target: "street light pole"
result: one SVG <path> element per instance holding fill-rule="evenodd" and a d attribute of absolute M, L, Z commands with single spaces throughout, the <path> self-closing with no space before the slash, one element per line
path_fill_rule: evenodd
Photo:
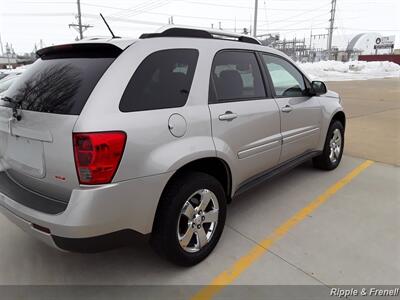
<path fill-rule="evenodd" d="M 257 33 L 257 24 L 258 8 L 258 0 L 255 0 L 254 17 L 253 34 L 254 37 L 256 37 Z"/>

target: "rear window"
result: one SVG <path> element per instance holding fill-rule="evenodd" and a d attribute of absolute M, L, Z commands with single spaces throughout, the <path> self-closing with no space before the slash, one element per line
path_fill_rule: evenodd
<path fill-rule="evenodd" d="M 128 84 L 122 97 L 119 107 L 122 112 L 127 112 L 169 108 L 185 106 L 189 94 L 197 62 L 198 56 L 198 51 L 194 49 L 170 49 L 168 50 L 163 50 L 153 53 L 144 59 L 135 72 Z"/>
<path fill-rule="evenodd" d="M 110 65 L 115 60 L 115 56 L 99 57 L 98 52 L 93 55 L 84 50 L 81 54 L 81 58 L 75 50 L 74 55 L 60 53 L 48 55 L 45 55 L 28 68 L 18 80 L 6 91 L 4 96 L 10 97 L 20 104 L 22 109 L 26 110 L 58 114 L 79 115 L 81 112 L 90 94 L 99 80 Z"/>

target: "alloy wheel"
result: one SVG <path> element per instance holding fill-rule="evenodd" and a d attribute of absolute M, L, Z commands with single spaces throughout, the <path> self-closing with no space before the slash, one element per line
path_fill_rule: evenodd
<path fill-rule="evenodd" d="M 192 194 L 183 205 L 179 217 L 177 229 L 177 235 L 180 246 L 187 252 L 192 253 L 200 251 L 205 245 L 209 243 L 217 227 L 219 212 L 219 207 L 216 195 L 211 191 L 207 189 L 201 189 Z"/>
<path fill-rule="evenodd" d="M 336 163 L 340 156 L 342 147 L 342 136 L 340 130 L 336 128 L 333 132 L 332 137 L 329 144 L 330 148 L 330 153 L 329 158 L 332 164 Z"/>

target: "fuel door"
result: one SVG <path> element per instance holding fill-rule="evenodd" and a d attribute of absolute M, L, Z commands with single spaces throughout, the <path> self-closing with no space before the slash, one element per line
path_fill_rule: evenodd
<path fill-rule="evenodd" d="M 181 137 L 185 135 L 187 128 L 187 124 L 185 119 L 182 115 L 175 113 L 169 117 L 168 123 L 168 127 L 171 134 L 176 137 Z"/>

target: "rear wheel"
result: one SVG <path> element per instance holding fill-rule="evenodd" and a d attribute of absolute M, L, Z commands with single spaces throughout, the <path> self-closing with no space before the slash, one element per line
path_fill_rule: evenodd
<path fill-rule="evenodd" d="M 316 168 L 327 170 L 332 170 L 336 168 L 339 164 L 341 160 L 343 152 L 344 144 L 344 130 L 343 126 L 341 122 L 336 120 L 332 122 L 328 130 L 327 136 L 322 154 L 318 156 L 313 159 L 313 163 Z"/>
<path fill-rule="evenodd" d="M 215 247 L 222 233 L 225 221 L 226 213 L 226 198 L 224 190 L 222 186 L 218 180 L 208 174 L 197 172 L 190 172 L 177 177 L 167 187 L 163 194 L 157 214 L 153 231 L 151 242 L 157 252 L 168 259 L 177 264 L 187 266 L 193 265 L 198 263 L 207 257 Z"/>

